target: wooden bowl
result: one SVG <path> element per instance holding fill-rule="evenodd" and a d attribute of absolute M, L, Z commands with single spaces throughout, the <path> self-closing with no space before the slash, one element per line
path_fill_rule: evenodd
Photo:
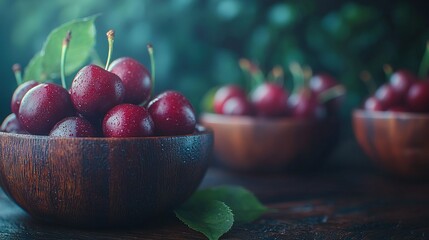
<path fill-rule="evenodd" d="M 267 119 L 242 116 L 228 116 L 216 114 L 210 114 L 206 113 L 201 116 L 200 120 L 203 125 L 214 130 L 215 136 L 215 155 L 217 160 L 223 165 L 238 170 L 260 172 L 268 172 L 288 170 L 302 170 L 313 169 L 319 167 L 336 142 L 338 135 L 339 127 L 335 120 L 299 120 L 290 118 L 274 119 Z"/>
<path fill-rule="evenodd" d="M 6 193 L 21 207 L 35 218 L 55 223 L 87 227 L 100 226 L 98 227 L 138 224 L 152 217 L 167 213 L 184 202 L 196 189 L 204 176 L 212 155 L 213 133 L 202 128 L 192 135 L 160 137 L 134 138 L 58 138 L 40 136 L 0 133 L 0 183 Z"/>
<path fill-rule="evenodd" d="M 416 178 L 429 177 L 429 115 L 421 114 L 382 112 L 373 112 L 361 110 L 355 110 L 353 113 L 353 124 L 355 135 L 359 144 L 367 155 L 373 160 L 383 169 L 400 176 Z"/>

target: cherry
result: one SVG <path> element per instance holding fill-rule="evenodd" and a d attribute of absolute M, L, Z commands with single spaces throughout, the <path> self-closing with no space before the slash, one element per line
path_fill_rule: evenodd
<path fill-rule="evenodd" d="M 370 111 L 384 111 L 385 109 L 385 108 L 380 100 L 375 97 L 370 97 L 365 101 L 364 105 L 364 109 Z"/>
<path fill-rule="evenodd" d="M 417 78 L 415 75 L 410 72 L 406 70 L 399 70 L 397 71 L 391 75 L 389 82 L 391 87 L 399 96 L 398 97 L 402 100 L 400 101 L 405 100 L 409 89 L 414 82 L 416 82 Z"/>
<path fill-rule="evenodd" d="M 2 132 L 13 133 L 18 133 L 23 134 L 27 133 L 23 128 L 18 119 L 16 115 L 17 114 L 11 113 L 5 118 L 0 127 L 0 131 Z"/>
<path fill-rule="evenodd" d="M 264 117 L 277 117 L 286 115 L 288 110 L 288 103 L 287 105 L 288 98 L 288 94 L 286 90 L 281 86 L 277 84 L 271 83 L 263 83 L 258 86 L 251 94 L 251 101 L 255 108 L 257 115 Z"/>
<path fill-rule="evenodd" d="M 246 94 L 244 90 L 238 86 L 236 85 L 227 85 L 222 87 L 217 90 L 214 96 L 214 103 L 213 101 L 214 107 L 214 112 L 220 114 L 225 114 L 223 110 L 224 110 L 224 105 L 227 100 L 231 98 L 236 97 L 234 98 L 246 99 Z M 230 109 L 228 111 L 230 112 L 234 109 Z"/>
<path fill-rule="evenodd" d="M 196 122 L 196 117 L 192 106 L 188 100 L 181 94 L 175 91 L 167 91 L 162 93 L 150 102 L 148 106 L 148 110 L 155 124 L 155 133 L 158 135 L 174 135 L 189 134 L 193 132 L 195 128 Z"/>
<path fill-rule="evenodd" d="M 333 77 L 328 74 L 324 73 L 313 76 L 309 81 L 309 88 L 318 95 L 319 95 L 337 85 L 338 85 L 338 83 Z M 329 115 L 333 115 L 337 114 L 341 104 L 341 98 L 337 97 L 327 101 L 324 104 L 326 108 L 326 110 Z"/>
<path fill-rule="evenodd" d="M 73 81 L 70 90 L 71 99 L 76 110 L 84 116 L 90 118 L 100 117 L 113 107 L 123 102 L 125 94 L 125 89 L 119 77 L 116 75 L 107 71 L 102 68 L 95 65 L 89 65 L 84 67 L 78 72 Z"/>
<path fill-rule="evenodd" d="M 253 111 L 252 105 L 251 104 L 246 97 L 242 97 L 236 96 L 237 97 L 232 97 L 226 100 L 223 105 L 221 113 L 225 115 L 237 115 L 235 116 L 251 115 Z"/>
<path fill-rule="evenodd" d="M 104 118 L 102 125 L 103 129 L 103 133 L 105 137 L 139 137 L 152 136 L 154 133 L 154 123 L 152 119 L 147 110 L 143 107 L 137 105 L 129 104 L 122 104 L 117 106 L 116 106 L 109 111 Z"/>
<path fill-rule="evenodd" d="M 429 80 L 424 80 L 426 81 L 418 81 L 413 84 L 410 88 L 408 92 L 407 99 L 407 103 L 411 110 L 415 112 L 429 112 Z"/>
<path fill-rule="evenodd" d="M 125 89 L 121 80 L 117 75 L 106 70 L 109 64 L 113 41 L 114 33 L 111 29 L 107 34 L 109 42 L 109 51 L 108 58 L 105 69 L 92 64 L 84 67 L 79 71 L 73 80 L 70 90 L 71 99 L 76 110 L 84 116 L 88 118 L 95 118 L 103 116 L 105 113 L 113 107 L 123 102 L 125 95 Z"/>
<path fill-rule="evenodd" d="M 324 73 L 313 76 L 309 81 L 309 88 L 314 92 L 317 94 L 320 94 L 325 91 L 339 84 L 337 82 L 332 76 Z"/>
<path fill-rule="evenodd" d="M 45 83 L 43 84 L 39 84 L 28 91 L 23 98 L 20 105 L 18 117 L 25 130 L 32 134 L 42 135 L 46 135 L 58 121 L 66 117 L 72 116 L 74 112 L 68 91 L 62 87 L 51 83 Z"/>
<path fill-rule="evenodd" d="M 12 68 L 15 74 L 15 76 L 18 86 L 14 92 L 12 97 L 11 104 L 11 109 L 13 113 L 18 114 L 21 101 L 25 94 L 32 88 L 38 85 L 39 83 L 33 80 L 22 83 L 21 68 L 22 67 L 18 64 L 14 64 Z"/>
<path fill-rule="evenodd" d="M 325 116 L 326 110 L 319 102 L 318 94 L 314 92 L 307 88 L 305 88 L 300 91 L 291 95 L 288 101 L 289 108 L 293 117 L 296 118 L 304 119 L 321 118 Z"/>
<path fill-rule="evenodd" d="M 52 129 L 49 134 L 49 136 L 56 137 L 95 137 L 96 135 L 96 131 L 95 129 L 89 121 L 83 118 L 79 117 L 69 117 L 62 120 L 55 125 Z"/>
<path fill-rule="evenodd" d="M 401 103 L 401 97 L 390 84 L 385 84 L 380 87 L 379 87 L 375 93 L 375 97 L 381 102 L 385 109 L 397 105 Z"/>
<path fill-rule="evenodd" d="M 12 97 L 11 104 L 11 109 L 13 113 L 17 114 L 19 113 L 19 109 L 22 99 L 27 92 L 34 87 L 38 85 L 39 85 L 39 83 L 35 81 L 27 81 L 18 86 L 14 92 Z"/>
<path fill-rule="evenodd" d="M 122 81 L 125 88 L 125 97 L 124 102 L 128 103 L 139 104 L 143 103 L 149 100 L 151 93 L 152 82 L 148 71 L 145 66 L 140 63 L 136 60 L 128 57 L 125 57 L 114 60 L 109 67 L 109 71 L 117 75 Z"/>

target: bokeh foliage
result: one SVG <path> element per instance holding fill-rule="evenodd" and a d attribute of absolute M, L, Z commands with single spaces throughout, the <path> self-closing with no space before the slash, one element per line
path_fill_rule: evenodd
<path fill-rule="evenodd" d="M 416 71 L 426 42 L 429 38 L 427 7 L 424 1 L 342 1 L 338 0 L 318 1 L 308 0 L 294 1 L 200 0 L 145 0 L 139 1 L 125 0 L 121 1 L 109 0 L 100 1 L 78 0 L 69 1 L 65 0 L 49 1 L 0 0 L 1 31 L 0 42 L 3 50 L 0 65 L 2 84 L 0 91 L 0 114 L 2 118 L 10 112 L 9 100 L 16 85 L 10 67 L 13 63 L 18 62 L 25 66 L 33 55 L 40 50 L 44 40 L 52 29 L 72 19 L 102 13 L 96 21 L 97 31 L 97 50 L 103 62 L 107 52 L 106 31 L 113 27 L 116 31 L 114 58 L 127 55 L 149 64 L 146 48 L 148 41 L 154 44 L 157 63 L 157 80 L 156 91 L 176 89 L 185 93 L 197 108 L 204 93 L 214 86 L 226 83 L 242 81 L 243 77 L 236 61 L 242 56 L 256 61 L 266 72 L 277 63 L 285 67 L 293 60 L 311 66 L 315 72 L 329 72 L 348 87 L 348 95 L 343 114 L 346 119 L 350 110 L 358 105 L 366 92 L 358 74 L 363 70 L 369 70 L 379 83 L 386 81 L 382 72 L 382 64 L 389 63 L 396 67 L 404 67 Z"/>

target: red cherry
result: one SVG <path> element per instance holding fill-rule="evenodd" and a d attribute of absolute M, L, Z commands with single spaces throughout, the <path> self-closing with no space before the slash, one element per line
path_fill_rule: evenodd
<path fill-rule="evenodd" d="M 38 85 L 39 83 L 35 81 L 27 81 L 18 86 L 14 92 L 12 97 L 11 104 L 11 109 L 13 113 L 18 114 L 20 105 L 23 97 L 30 89 Z"/>
<path fill-rule="evenodd" d="M 148 106 L 148 110 L 154 122 L 155 126 L 155 133 L 158 135 L 176 135 L 189 134 L 193 132 L 195 128 L 196 122 L 196 117 L 192 106 L 188 100 L 181 94 L 177 92 L 173 91 L 167 91 L 162 93 L 150 102 Z"/>
<path fill-rule="evenodd" d="M 317 118 L 321 118 L 326 115 L 326 111 L 324 107 L 319 103 L 318 95 L 309 89 L 304 88 L 296 93 L 291 95 L 288 100 L 289 109 L 291 113 L 294 118 L 308 119 Z"/>
<path fill-rule="evenodd" d="M 131 104 L 121 104 L 111 109 L 106 115 L 103 121 L 103 132 L 104 136 L 109 137 L 139 137 L 152 136 L 154 133 L 154 123 L 152 119 L 147 110 L 143 107 Z"/>
<path fill-rule="evenodd" d="M 224 105 L 225 103 L 229 98 L 236 97 L 243 99 L 246 99 L 246 93 L 243 89 L 238 86 L 234 85 L 227 85 L 222 87 L 217 90 L 214 96 L 214 112 L 220 114 L 224 114 L 223 109 L 224 111 Z"/>
<path fill-rule="evenodd" d="M 56 137 L 95 137 L 96 135 L 96 131 L 95 129 L 89 121 L 83 118 L 79 117 L 69 117 L 62 120 L 55 125 L 51 131 L 49 135 L 49 136 Z"/>
<path fill-rule="evenodd" d="M 313 76 L 310 80 L 309 83 L 309 88 L 318 95 L 319 95 L 331 88 L 338 85 L 338 83 L 333 77 L 328 74 L 324 73 Z M 335 98 L 327 101 L 323 104 L 325 105 L 327 114 L 332 115 L 336 115 L 338 112 L 341 105 L 342 98 L 341 97 L 337 97 Z"/>
<path fill-rule="evenodd" d="M 400 96 L 394 89 L 390 84 L 385 84 L 380 87 L 379 87 L 375 93 L 375 97 L 381 102 L 385 109 L 399 104 L 401 103 L 401 98 Z"/>
<path fill-rule="evenodd" d="M 253 111 L 253 109 L 251 104 L 246 98 L 235 96 L 237 97 L 232 97 L 226 100 L 223 105 L 221 113 L 225 115 L 237 115 L 235 116 L 251 115 Z"/>
<path fill-rule="evenodd" d="M 16 114 L 12 113 L 5 118 L 0 127 L 0 132 L 14 133 L 18 133 L 22 134 L 29 133 L 24 130 L 17 117 Z"/>
<path fill-rule="evenodd" d="M 277 84 L 271 83 L 263 83 L 256 88 L 251 94 L 251 101 L 255 108 L 256 112 L 259 116 L 268 117 L 277 117 L 286 115 L 288 111 L 288 94 L 286 90 L 281 86 Z"/>
<path fill-rule="evenodd" d="M 370 97 L 365 101 L 364 105 L 364 109 L 370 111 L 384 111 L 385 109 L 385 108 L 380 100 L 374 97 Z"/>
<path fill-rule="evenodd" d="M 89 65 L 84 67 L 78 72 L 73 81 L 70 90 L 71 99 L 75 109 L 85 117 L 92 118 L 102 117 L 105 113 L 113 107 L 123 102 L 125 95 L 125 88 L 120 78 L 116 75 L 96 65 Z"/>
<path fill-rule="evenodd" d="M 399 70 L 394 73 L 391 76 L 389 81 L 390 85 L 393 89 L 398 94 L 401 99 L 401 100 L 405 100 L 408 93 L 408 91 L 412 84 L 417 81 L 417 77 L 413 74 L 410 72 L 406 70 Z"/>
<path fill-rule="evenodd" d="M 319 74 L 312 77 L 309 82 L 309 86 L 311 90 L 317 94 L 319 94 L 337 85 L 338 85 L 337 81 L 331 76 L 327 74 Z"/>
<path fill-rule="evenodd" d="M 408 91 L 407 100 L 408 105 L 412 111 L 417 112 L 429 112 L 429 80 L 424 80 L 426 81 L 418 81 L 414 83 Z"/>
<path fill-rule="evenodd" d="M 143 103 L 149 100 L 151 92 L 152 83 L 149 71 L 140 63 L 136 60 L 128 57 L 124 57 L 115 60 L 110 64 L 109 71 L 117 75 L 122 81 L 125 88 L 125 97 L 124 102 L 128 103 L 139 104 Z"/>
<path fill-rule="evenodd" d="M 22 100 L 19 110 L 19 120 L 25 130 L 32 134 L 41 135 L 47 135 L 55 124 L 62 119 L 74 115 L 74 110 L 71 103 L 70 96 L 67 90 L 55 84 L 49 83 L 44 83 L 32 88 L 25 95 Z"/>

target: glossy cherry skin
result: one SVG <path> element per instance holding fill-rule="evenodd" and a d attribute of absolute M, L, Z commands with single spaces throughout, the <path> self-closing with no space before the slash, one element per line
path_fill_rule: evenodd
<path fill-rule="evenodd" d="M 155 131 L 156 135 L 181 135 L 193 133 L 195 129 L 196 122 L 196 118 L 194 110 L 191 104 L 183 95 L 178 92 L 174 91 L 167 91 L 162 93 L 150 102 L 148 106 L 148 110 L 154 122 L 155 126 Z"/>
<path fill-rule="evenodd" d="M 296 93 L 291 95 L 288 100 L 288 103 L 291 114 L 294 118 L 305 119 L 316 119 L 324 117 L 326 115 L 326 111 L 324 107 L 319 103 L 318 94 L 309 89 L 303 89 Z"/>
<path fill-rule="evenodd" d="M 220 87 L 216 92 L 214 96 L 213 105 L 214 103 L 214 112 L 220 114 L 224 114 L 223 109 L 224 111 L 224 103 L 230 98 L 235 97 L 243 99 L 246 99 L 246 92 L 240 87 L 236 85 L 225 85 L 227 86 Z"/>
<path fill-rule="evenodd" d="M 273 83 L 263 83 L 256 88 L 251 94 L 251 101 L 253 105 L 258 116 L 267 117 L 276 117 L 285 116 L 288 112 L 288 94 L 286 90 L 281 86 L 277 84 Z"/>
<path fill-rule="evenodd" d="M 56 137 L 94 137 L 97 135 L 95 129 L 89 121 L 83 118 L 79 117 L 69 117 L 62 120 L 55 125 L 50 132 L 49 136 Z"/>
<path fill-rule="evenodd" d="M 144 65 L 140 63 L 136 60 L 128 57 L 125 57 L 114 60 L 109 67 L 109 71 L 117 75 L 122 81 L 125 88 L 125 96 L 124 103 L 141 104 L 147 102 L 150 98 L 152 83 L 149 71 L 145 67 Z"/>
<path fill-rule="evenodd" d="M 324 92 L 333 87 L 338 85 L 338 83 L 331 75 L 324 73 L 313 76 L 310 80 L 309 83 L 309 88 L 318 95 L 319 95 Z M 338 112 L 343 98 L 342 97 L 339 97 L 329 100 L 324 103 L 328 115 L 337 115 Z"/>
<path fill-rule="evenodd" d="M 385 84 L 381 86 L 380 86 L 375 93 L 375 97 L 380 101 L 385 109 L 397 105 L 401 103 L 401 97 L 394 89 L 390 84 Z"/>
<path fill-rule="evenodd" d="M 337 81 L 331 76 L 327 74 L 319 74 L 312 77 L 309 82 L 309 88 L 314 92 L 317 94 L 319 94 L 337 85 L 338 85 Z"/>
<path fill-rule="evenodd" d="M 408 105 L 412 111 L 417 112 L 429 112 L 429 80 L 426 80 L 422 81 L 418 81 L 414 83 L 408 91 L 407 100 Z"/>
<path fill-rule="evenodd" d="M 123 102 L 125 95 L 125 88 L 120 78 L 115 74 L 105 70 L 99 66 L 93 65 L 89 65 L 84 67 L 78 72 L 73 81 L 70 90 L 71 99 L 74 106 L 77 111 L 84 116 L 90 119 L 97 118 L 102 118 L 106 112 L 115 106 Z"/>
<path fill-rule="evenodd" d="M 2 132 L 13 133 L 17 133 L 24 134 L 28 133 L 28 132 L 24 130 L 17 117 L 16 114 L 12 113 L 5 118 L 0 127 L 0 131 Z"/>
<path fill-rule="evenodd" d="M 373 96 L 368 98 L 367 98 L 364 104 L 364 109 L 370 111 L 384 111 L 385 109 L 385 108 L 380 100 Z"/>
<path fill-rule="evenodd" d="M 38 85 L 39 83 L 35 81 L 28 81 L 19 85 L 14 92 L 12 97 L 11 104 L 11 109 L 13 113 L 17 114 L 19 113 L 19 109 L 22 99 L 27 92 L 32 88 Z"/>
<path fill-rule="evenodd" d="M 397 97 L 401 98 L 401 101 L 405 101 L 409 90 L 413 83 L 417 81 L 417 77 L 413 74 L 410 72 L 406 70 L 399 70 L 394 73 L 391 76 L 389 81 L 390 85 L 393 89 L 399 96 Z"/>
<path fill-rule="evenodd" d="M 246 97 L 241 97 L 235 96 L 237 97 L 232 97 L 226 100 L 223 105 L 222 108 L 221 114 L 228 115 L 242 116 L 247 115 L 252 115 L 253 111 L 253 109 L 252 105 Z"/>
<path fill-rule="evenodd" d="M 150 136 L 154 135 L 154 123 L 152 119 L 147 110 L 143 107 L 137 105 L 129 104 L 122 104 L 116 106 L 109 111 L 108 112 L 105 117 L 102 125 L 103 129 L 103 133 L 105 137 L 143 137 Z"/>
<path fill-rule="evenodd" d="M 47 135 L 56 123 L 65 118 L 74 115 L 74 111 L 68 91 L 60 86 L 50 83 L 44 83 L 32 88 L 25 95 L 22 100 L 19 110 L 19 120 L 25 130 L 32 134 L 39 135 Z"/>

